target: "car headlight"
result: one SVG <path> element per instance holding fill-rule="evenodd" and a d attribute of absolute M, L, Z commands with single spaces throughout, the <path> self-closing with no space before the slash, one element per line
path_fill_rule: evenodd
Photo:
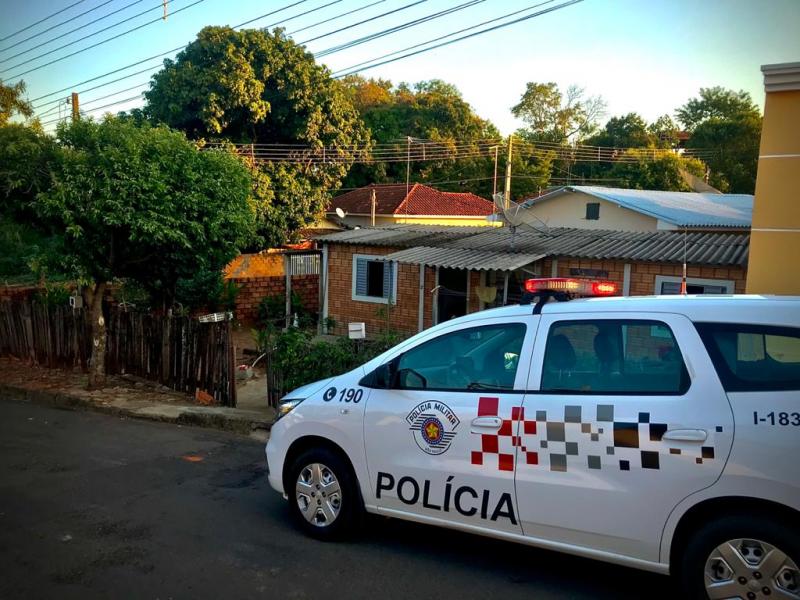
<path fill-rule="evenodd" d="M 286 398 L 281 400 L 278 404 L 277 409 L 276 421 L 288 414 L 302 402 L 305 398 L 293 399 Z"/>

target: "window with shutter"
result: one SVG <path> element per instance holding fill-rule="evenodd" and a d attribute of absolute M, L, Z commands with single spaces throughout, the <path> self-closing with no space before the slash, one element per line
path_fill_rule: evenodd
<path fill-rule="evenodd" d="M 352 300 L 381 303 L 387 303 L 389 297 L 396 299 L 396 270 L 393 263 L 386 262 L 377 257 L 370 255 L 353 255 L 353 271 Z"/>

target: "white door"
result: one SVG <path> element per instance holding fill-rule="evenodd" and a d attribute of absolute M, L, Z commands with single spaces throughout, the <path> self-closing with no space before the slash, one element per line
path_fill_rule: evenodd
<path fill-rule="evenodd" d="M 379 510 L 390 514 L 409 514 L 421 519 L 457 522 L 465 525 L 521 533 L 514 492 L 515 441 L 527 371 L 519 366 L 528 365 L 537 318 L 523 317 L 513 322 L 485 319 L 464 324 L 437 333 L 391 360 L 391 385 L 370 392 L 365 411 L 364 430 L 365 447 L 374 500 Z"/>
<path fill-rule="evenodd" d="M 672 509 L 687 496 L 713 484 L 721 473 L 731 446 L 733 430 L 732 411 L 696 330 L 687 318 L 675 314 L 607 313 L 588 316 L 565 313 L 543 315 L 535 345 L 524 408 L 527 415 L 536 415 L 536 434 L 523 436 L 521 443 L 540 454 L 536 465 L 519 465 L 516 476 L 520 518 L 525 535 L 658 562 L 662 530 Z"/>

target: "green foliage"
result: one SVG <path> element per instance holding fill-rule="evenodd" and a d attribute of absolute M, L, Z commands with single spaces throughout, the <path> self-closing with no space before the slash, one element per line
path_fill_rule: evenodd
<path fill-rule="evenodd" d="M 163 69 L 153 77 L 151 88 L 146 94 L 148 119 L 182 130 L 193 138 L 222 139 L 238 143 L 280 143 L 335 148 L 340 159 L 336 163 L 314 164 L 263 163 L 254 168 L 252 194 L 258 215 L 258 230 L 266 246 L 283 244 L 292 232 L 315 221 L 329 201 L 328 189 L 338 188 L 350 165 L 352 146 L 365 146 L 368 140 L 366 130 L 339 82 L 331 78 L 328 70 L 316 64 L 312 55 L 277 29 L 272 32 L 248 29 L 236 31 L 228 27 L 207 27 L 173 60 L 165 60 Z"/>
<path fill-rule="evenodd" d="M 412 85 L 402 83 L 395 88 L 390 81 L 369 79 L 354 75 L 343 80 L 347 93 L 369 129 L 373 142 L 377 144 L 389 144 L 388 151 L 401 155 L 407 151 L 407 136 L 413 138 L 414 152 L 421 151 L 420 143 L 435 142 L 440 150 L 442 145 L 453 151 L 478 148 L 477 141 L 499 138 L 499 133 L 492 123 L 480 118 L 453 85 L 440 80 L 423 81 Z M 436 188 L 451 191 L 469 191 L 489 198 L 492 190 L 493 157 L 482 157 L 418 161 L 412 161 L 410 169 L 412 181 L 439 182 Z M 358 187 L 369 184 L 406 181 L 406 162 L 377 162 L 372 164 L 354 165 L 344 183 L 344 187 Z M 505 154 L 501 148 L 500 158 Z"/>
<path fill-rule="evenodd" d="M 6 125 L 11 118 L 17 114 L 27 119 L 33 116 L 33 109 L 32 104 L 28 101 L 23 99 L 26 87 L 24 81 L 20 81 L 10 86 L 6 85 L 5 86 L 0 79 L 0 126 Z"/>
<path fill-rule="evenodd" d="M 651 154 L 632 149 L 628 151 L 624 156 L 636 159 L 636 162 L 619 162 L 614 164 L 610 172 L 610 176 L 618 178 L 625 184 L 620 187 L 651 190 L 692 191 L 681 173 L 682 170 L 701 178 L 705 175 L 705 165 L 697 159 L 682 157 L 676 154 L 666 153 L 654 159 Z"/>
<path fill-rule="evenodd" d="M 254 214 L 249 202 L 250 178 L 246 168 L 230 154 L 219 151 L 201 152 L 181 134 L 162 127 L 137 126 L 132 122 L 109 118 L 100 123 L 84 120 L 59 127 L 58 135 L 64 147 L 63 158 L 54 174 L 52 187 L 38 194 L 36 206 L 39 216 L 58 224 L 65 233 L 65 256 L 74 261 L 83 276 L 96 282 L 108 281 L 115 277 L 130 278 L 141 283 L 156 300 L 171 306 L 178 280 L 192 277 L 197 270 L 220 271 L 253 236 Z"/>
<path fill-rule="evenodd" d="M 635 112 L 623 116 L 610 118 L 601 131 L 586 140 L 586 144 L 605 147 L 628 148 L 647 148 L 656 146 L 656 138 L 651 133 L 645 120 Z"/>
<path fill-rule="evenodd" d="M 257 311 L 257 322 L 263 327 L 284 327 L 286 317 L 285 296 L 265 296 L 260 302 Z M 302 299 L 297 292 L 292 291 L 291 296 L 291 309 L 292 315 L 297 315 L 298 321 L 298 325 L 303 328 L 313 326 L 316 322 L 316 315 L 306 309 L 303 304 Z"/>
<path fill-rule="evenodd" d="M 587 97 L 583 89 L 573 85 L 567 89 L 566 94 L 562 94 L 555 82 L 546 83 L 529 82 L 518 104 L 511 109 L 513 115 L 526 123 L 526 127 L 517 133 L 527 141 L 545 141 L 563 143 L 570 141 L 577 141 L 591 134 L 597 125 L 597 121 L 605 112 L 605 103 L 601 97 Z"/>
<path fill-rule="evenodd" d="M 395 345 L 400 340 L 397 336 L 365 341 L 355 341 L 345 337 L 338 338 L 333 342 L 315 339 L 311 332 L 296 328 L 290 329 L 274 337 L 274 350 L 271 367 L 283 375 L 283 391 L 288 391 L 309 383 L 346 372 L 360 365 Z"/>
<path fill-rule="evenodd" d="M 60 157 L 60 153 L 54 139 L 33 128 L 18 124 L 0 125 L 0 196 L 3 200 L 0 204 L 0 215 L 28 222 L 35 214 L 31 206 L 36 194 L 48 188 L 51 183 L 51 171 L 57 167 Z"/>
<path fill-rule="evenodd" d="M 224 279 L 221 270 L 210 270 L 202 268 L 198 270 L 187 278 L 182 278 L 177 281 L 175 300 L 189 310 L 205 309 L 210 312 L 229 311 L 234 309 L 240 288 L 233 281 Z"/>
<path fill-rule="evenodd" d="M 700 88 L 699 98 L 693 98 L 676 111 L 677 118 L 692 134 L 687 144 L 687 148 L 699 148 L 716 151 L 706 159 L 711 171 L 710 184 L 722 191 L 741 193 L 754 193 L 762 120 L 759 110 L 748 93 L 743 91 L 736 92 L 719 87 Z"/>
<path fill-rule="evenodd" d="M 49 306 L 64 306 L 69 305 L 69 299 L 72 294 L 70 289 L 66 284 L 60 283 L 46 282 L 43 287 L 39 288 L 34 295 L 35 302 Z"/>
<path fill-rule="evenodd" d="M 738 92 L 717 86 L 709 88 L 700 88 L 699 97 L 691 99 L 681 107 L 676 110 L 676 116 L 687 131 L 694 131 L 697 126 L 710 119 L 720 119 L 724 120 L 735 119 L 744 115 L 759 116 L 759 110 L 748 93 L 742 90 Z"/>

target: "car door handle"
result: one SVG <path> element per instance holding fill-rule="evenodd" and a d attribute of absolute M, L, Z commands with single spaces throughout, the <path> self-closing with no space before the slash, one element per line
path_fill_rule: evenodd
<path fill-rule="evenodd" d="M 676 429 L 672 430 L 668 430 L 663 434 L 662 439 L 676 441 L 704 442 L 707 438 L 707 434 L 706 430 L 698 429 Z"/>
<path fill-rule="evenodd" d="M 500 429 L 502 423 L 502 419 L 498 417 L 479 417 L 472 420 L 471 423 L 474 428 Z"/>

